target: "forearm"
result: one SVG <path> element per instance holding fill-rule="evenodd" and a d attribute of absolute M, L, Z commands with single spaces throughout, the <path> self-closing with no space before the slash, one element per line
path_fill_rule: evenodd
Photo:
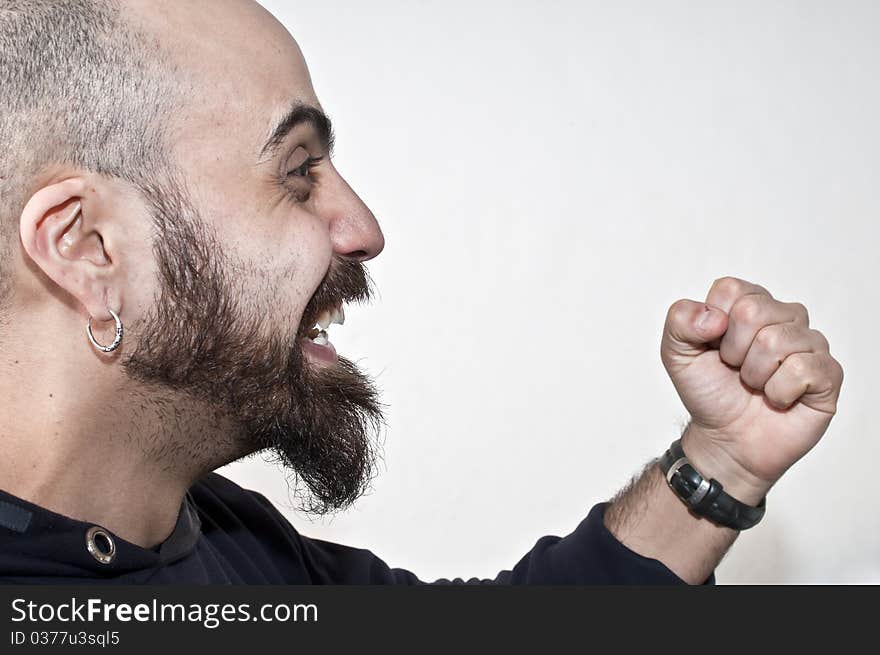
<path fill-rule="evenodd" d="M 641 476 L 616 496 L 605 512 L 605 526 L 620 542 L 641 555 L 659 560 L 678 576 L 690 584 L 702 584 L 716 567 L 739 533 L 731 529 L 717 526 L 706 520 L 694 516 L 669 488 L 656 461 L 646 467 Z"/>
<path fill-rule="evenodd" d="M 605 526 L 620 542 L 641 555 L 659 560 L 682 579 L 691 584 L 699 584 L 705 581 L 717 566 L 740 532 L 719 526 L 706 519 L 694 515 L 669 487 L 659 467 L 658 461 L 654 460 L 644 470 L 641 475 L 613 499 L 605 514 Z M 686 452 L 696 468 L 705 474 L 723 481 L 727 479 L 719 464 L 704 456 L 696 447 L 688 448 L 691 435 L 686 434 L 682 437 Z M 744 502 L 757 505 L 764 490 L 738 486 L 730 492 Z"/>

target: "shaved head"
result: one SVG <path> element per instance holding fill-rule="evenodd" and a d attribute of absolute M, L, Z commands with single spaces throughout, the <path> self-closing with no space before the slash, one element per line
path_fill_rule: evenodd
<path fill-rule="evenodd" d="M 0 0 L 0 152 L 0 309 L 10 290 L 6 269 L 12 244 L 17 237 L 18 219 L 25 202 L 40 183 L 40 174 L 60 164 L 124 179 L 137 187 L 150 186 L 168 167 L 166 127 L 180 97 L 179 83 L 175 81 L 174 62 L 156 41 L 135 26 L 118 3 L 99 0 Z"/>

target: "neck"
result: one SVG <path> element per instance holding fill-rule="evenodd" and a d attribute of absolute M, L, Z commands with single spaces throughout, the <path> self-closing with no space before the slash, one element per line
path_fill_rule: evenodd
<path fill-rule="evenodd" d="M 4 399 L 0 412 L 0 490 L 76 520 L 98 524 L 130 542 L 150 549 L 172 533 L 186 490 L 203 474 L 240 456 L 223 436 L 233 434 L 230 423 L 205 406 L 163 390 L 149 389 L 128 379 L 119 365 L 122 353 L 111 359 L 90 350 L 82 328 L 72 334 L 82 340 L 47 337 L 11 342 L 7 335 L 0 336 L 0 398 Z M 215 434 L 217 444 L 227 444 L 228 457 L 222 457 L 215 448 L 205 447 L 206 435 Z M 28 344 L 54 344 L 51 352 Z"/>

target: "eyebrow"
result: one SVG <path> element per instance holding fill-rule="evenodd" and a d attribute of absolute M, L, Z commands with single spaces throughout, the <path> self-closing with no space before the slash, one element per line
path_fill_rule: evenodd
<path fill-rule="evenodd" d="M 330 118 L 321 110 L 314 106 L 300 101 L 294 101 L 290 108 L 272 130 L 271 134 L 260 151 L 260 161 L 274 157 L 281 144 L 291 131 L 301 124 L 310 124 L 318 136 L 321 146 L 328 156 L 332 157 L 335 141 L 335 136 Z"/>

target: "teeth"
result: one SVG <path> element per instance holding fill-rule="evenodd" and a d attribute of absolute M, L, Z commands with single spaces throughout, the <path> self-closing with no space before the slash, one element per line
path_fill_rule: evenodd
<path fill-rule="evenodd" d="M 341 304 L 332 308 L 323 310 L 318 316 L 316 321 L 316 325 L 323 329 L 329 328 L 331 324 L 344 325 L 345 315 Z"/>
<path fill-rule="evenodd" d="M 328 337 L 326 331 L 321 330 L 316 337 L 311 340 L 318 345 L 328 345 Z"/>

